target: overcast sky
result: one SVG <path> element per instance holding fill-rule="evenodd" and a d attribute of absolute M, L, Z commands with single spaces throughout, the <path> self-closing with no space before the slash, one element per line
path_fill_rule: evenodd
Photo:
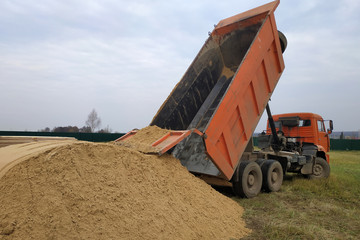
<path fill-rule="evenodd" d="M 258 0 L 211 1 L 163 0 L 144 1 L 138 0 L 125 1 L 119 0 L 0 0 L 0 130 L 37 130 L 49 127 L 74 125 L 82 127 L 92 109 L 96 110 L 102 121 L 102 127 L 110 127 L 113 131 L 122 132 L 147 126 L 158 109 L 189 66 L 213 28 L 220 20 L 269 2 Z M 270 105 L 274 114 L 286 112 L 314 112 L 334 121 L 335 131 L 360 130 L 360 124 L 360 0 L 282 0 L 275 13 L 278 28 L 286 35 L 289 44 L 284 54 L 286 68 L 272 97 Z M 265 118 L 260 121 L 257 132 L 265 128 Z"/>

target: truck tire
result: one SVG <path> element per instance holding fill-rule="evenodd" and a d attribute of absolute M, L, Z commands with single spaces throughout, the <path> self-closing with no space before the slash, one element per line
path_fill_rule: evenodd
<path fill-rule="evenodd" d="M 266 160 L 262 166 L 261 168 L 263 176 L 263 189 L 267 192 L 275 192 L 279 191 L 283 182 L 283 170 L 281 165 L 278 161 L 274 160 Z"/>
<path fill-rule="evenodd" d="M 318 157 L 315 158 L 315 163 L 313 167 L 313 174 L 308 175 L 309 178 L 312 179 L 328 178 L 330 174 L 330 167 L 326 160 L 322 158 Z"/>
<path fill-rule="evenodd" d="M 261 189 L 262 185 L 262 175 L 260 167 L 256 162 L 248 161 L 245 161 L 241 162 L 238 168 L 239 168 L 237 172 L 238 176 L 238 181 L 233 181 L 233 189 L 236 195 L 237 195 L 243 198 L 252 198 L 258 195 Z"/>
<path fill-rule="evenodd" d="M 266 159 L 258 159 L 255 161 L 260 167 L 261 168 L 264 163 L 265 163 Z"/>
<path fill-rule="evenodd" d="M 287 39 L 284 34 L 280 31 L 278 31 L 279 38 L 282 52 L 283 54 L 287 46 Z"/>

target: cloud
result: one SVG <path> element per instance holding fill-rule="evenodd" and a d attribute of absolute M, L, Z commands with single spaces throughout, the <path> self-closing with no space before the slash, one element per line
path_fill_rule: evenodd
<path fill-rule="evenodd" d="M 37 128 L 42 128 L 42 121 L 44 113 L 42 108 L 37 108 L 33 105 L 43 105 L 45 109 L 50 109 L 47 113 L 58 117 L 54 121 L 53 125 L 79 124 L 77 111 L 83 116 L 94 107 L 108 109 L 101 111 L 107 113 L 109 119 L 116 117 L 117 113 L 125 113 L 125 116 L 131 116 L 133 110 L 137 109 L 136 115 L 143 114 L 148 115 L 146 123 L 150 122 L 152 116 L 180 77 L 192 59 L 182 53 L 174 42 L 172 37 L 155 36 L 151 38 L 146 34 L 124 36 L 118 35 L 102 36 L 99 32 L 82 29 L 70 28 L 66 26 L 56 27 L 61 34 L 59 39 L 56 34 L 48 38 L 30 41 L 26 44 L 7 42 L 1 42 L 0 76 L 6 81 L 1 82 L 3 99 L 13 99 L 26 98 L 28 101 L 12 101 L 12 110 L 21 112 L 23 108 L 34 109 L 29 120 L 38 123 Z M 117 118 L 118 122 L 111 124 L 112 128 L 119 131 L 126 131 L 137 126 L 130 126 L 139 121 L 133 121 L 128 118 Z M 15 116 L 11 113 L 4 117 L 9 119 Z M 184 34 L 184 38 L 191 39 L 192 37 Z M 76 111 L 63 106 L 72 106 Z M 181 34 L 173 30 L 176 36 Z M 8 120 L 10 126 L 13 122 Z M 18 125 L 26 125 L 22 122 Z M 128 121 L 128 124 L 121 122 Z"/>
<path fill-rule="evenodd" d="M 0 124 L 4 130 L 31 130 L 64 125 L 83 125 L 89 112 L 95 108 L 106 125 L 116 131 L 124 132 L 136 127 L 140 128 L 148 124 L 155 113 L 175 85 L 180 79 L 207 38 L 207 34 L 219 20 L 260 5 L 262 3 L 251 1 L 242 2 L 234 1 L 199 1 L 193 2 L 156 0 L 151 2 L 139 0 L 134 1 L 96 0 L 33 1 L 13 0 L 0 2 L 0 30 L 2 34 L 0 41 L 0 108 L 4 113 L 0 118 Z M 338 112 L 344 114 L 343 106 L 347 106 L 351 95 L 359 92 L 357 63 L 360 55 L 358 43 L 360 39 L 359 18 L 358 13 L 360 9 L 358 1 L 305 1 L 297 2 L 283 0 L 275 13 L 279 29 L 283 31 L 288 39 L 288 48 L 284 54 L 286 69 L 273 96 L 272 105 L 277 112 L 294 111 L 316 111 L 330 116 L 338 116 Z M 337 120 L 341 127 L 353 129 L 358 126 L 354 123 L 348 124 L 341 115 Z M 351 102 L 349 106 L 356 108 L 358 103 Z"/>

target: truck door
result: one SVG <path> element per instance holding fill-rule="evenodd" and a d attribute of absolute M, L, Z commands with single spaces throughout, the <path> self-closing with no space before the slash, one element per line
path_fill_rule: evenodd
<path fill-rule="evenodd" d="M 331 150 L 329 148 L 329 137 L 325 129 L 325 126 L 323 120 L 317 120 L 318 132 L 318 144 L 319 144 L 324 147 L 325 151 L 329 152 L 327 151 Z"/>

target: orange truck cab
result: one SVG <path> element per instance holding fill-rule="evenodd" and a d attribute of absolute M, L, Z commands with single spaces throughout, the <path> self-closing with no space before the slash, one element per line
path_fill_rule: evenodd
<path fill-rule="evenodd" d="M 273 118 L 278 137 L 280 138 L 283 145 L 283 149 L 289 151 L 297 151 L 301 153 L 311 153 L 309 154 L 325 159 L 329 164 L 329 155 L 327 154 L 330 150 L 330 143 L 329 136 L 333 129 L 333 124 L 332 120 L 328 120 L 329 127 L 326 131 L 324 119 L 320 115 L 312 113 L 288 113 L 284 114 L 273 115 Z M 268 135 L 272 134 L 270 126 L 268 121 L 266 133 Z"/>

